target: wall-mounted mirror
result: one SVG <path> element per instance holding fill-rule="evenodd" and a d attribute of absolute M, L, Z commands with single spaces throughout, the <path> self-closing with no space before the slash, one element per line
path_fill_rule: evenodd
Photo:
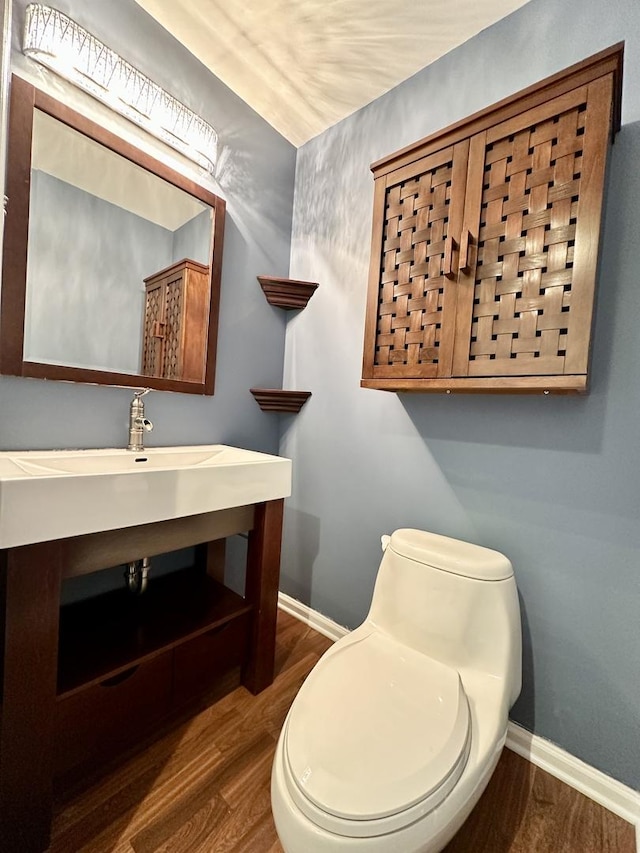
<path fill-rule="evenodd" d="M 0 315 L 0 372 L 5 374 L 97 383 L 136 386 L 203 394 L 213 394 L 225 206 L 223 200 L 14 75 L 11 87 L 6 190 L 8 201 L 5 223 Z"/>

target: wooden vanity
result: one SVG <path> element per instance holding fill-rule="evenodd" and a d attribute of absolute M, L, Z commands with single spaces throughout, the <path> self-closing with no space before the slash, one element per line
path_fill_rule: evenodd
<path fill-rule="evenodd" d="M 147 524 L 0 550 L 0 583 L 3 619 L 2 644 L 2 706 L 0 722 L 0 846 L 4 853 L 42 853 L 49 844 L 54 780 L 115 755 L 151 732 L 152 728 L 217 684 L 221 677 L 238 667 L 242 684 L 256 694 L 273 681 L 277 600 L 284 499 L 275 500 Z M 124 589 L 60 607 L 63 580 L 189 546 L 196 546 L 194 566 L 150 581 L 147 592 L 136 598 Z M 227 536 L 249 532 L 244 597 L 224 586 L 224 543 Z"/>

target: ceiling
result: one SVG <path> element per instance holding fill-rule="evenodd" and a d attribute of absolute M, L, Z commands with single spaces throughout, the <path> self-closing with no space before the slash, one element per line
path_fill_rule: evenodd
<path fill-rule="evenodd" d="M 44 172 L 91 195 L 95 196 L 173 232 L 207 209 L 206 205 L 184 191 L 36 108 L 34 113 L 31 168 Z"/>
<path fill-rule="evenodd" d="M 296 147 L 378 97 L 491 24 L 525 4 L 526 0 L 394 0 L 393 4 L 385 0 L 135 0 L 218 77 Z"/>

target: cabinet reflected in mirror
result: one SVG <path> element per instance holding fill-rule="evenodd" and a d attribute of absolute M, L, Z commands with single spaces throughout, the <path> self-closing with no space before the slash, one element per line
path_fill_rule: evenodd
<path fill-rule="evenodd" d="M 0 318 L 0 371 L 8 374 L 213 394 L 224 214 L 223 200 L 16 77 L 12 80 L 9 134 L 7 189 L 8 202 L 3 255 L 2 304 Z"/>

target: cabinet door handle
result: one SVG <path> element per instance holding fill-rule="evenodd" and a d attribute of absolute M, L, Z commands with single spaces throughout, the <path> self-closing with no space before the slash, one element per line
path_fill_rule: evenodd
<path fill-rule="evenodd" d="M 462 232 L 460 247 L 460 257 L 459 266 L 460 270 L 465 271 L 469 270 L 471 263 L 471 255 L 470 250 L 472 243 L 472 239 L 470 230 L 466 229 Z"/>
<path fill-rule="evenodd" d="M 442 273 L 445 277 L 451 276 L 453 273 L 453 255 L 455 244 L 454 239 L 448 236 L 445 240 Z"/>

